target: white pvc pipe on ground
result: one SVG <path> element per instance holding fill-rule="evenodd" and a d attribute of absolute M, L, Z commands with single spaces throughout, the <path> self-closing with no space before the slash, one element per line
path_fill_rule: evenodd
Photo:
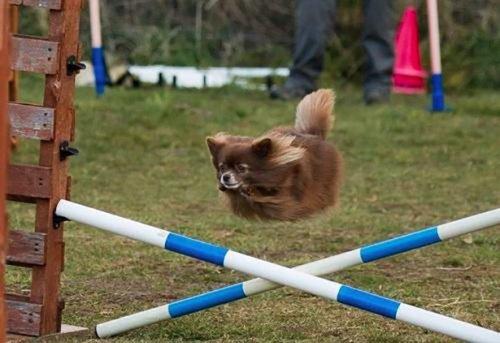
<path fill-rule="evenodd" d="M 124 218 L 61 199 L 56 209 L 56 215 L 107 231 L 158 246 L 163 246 L 165 249 L 266 279 L 279 284 L 292 287 L 303 291 L 377 314 L 410 323 L 463 340 L 479 342 L 500 342 L 500 334 L 491 330 L 480 327 L 383 297 L 331 281 L 296 270 L 281 266 L 204 242 L 149 226 Z M 131 325 L 135 326 L 138 322 L 145 323 L 151 323 L 152 314 L 162 311 L 160 307 L 146 312 Z M 111 326 L 114 331 L 126 331 L 131 326 L 125 321 L 117 321 Z M 373 247 L 367 254 L 368 259 L 378 255 L 378 247 Z M 424 233 L 424 237 L 435 237 L 435 227 L 431 233 Z M 106 337 L 106 332 L 98 331 L 96 327 L 96 333 L 101 337 Z M 427 320 L 422 320 L 420 316 L 428 316 Z"/>

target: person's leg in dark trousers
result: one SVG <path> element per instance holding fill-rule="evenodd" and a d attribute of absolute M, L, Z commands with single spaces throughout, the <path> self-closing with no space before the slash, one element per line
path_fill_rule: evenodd
<path fill-rule="evenodd" d="M 363 40 L 363 46 L 366 56 L 366 65 L 364 87 L 364 99 L 368 103 L 387 101 L 389 97 L 391 86 L 391 78 L 394 59 L 393 45 L 394 33 L 394 0 L 363 0 L 364 25 Z"/>
<path fill-rule="evenodd" d="M 316 81 L 323 68 L 325 50 L 329 35 L 332 31 L 336 0 L 296 0 L 295 21 L 295 34 L 293 58 L 293 64 L 290 70 L 290 74 L 284 85 L 281 89 L 275 89 L 270 96 L 285 98 L 301 97 L 316 89 Z"/>

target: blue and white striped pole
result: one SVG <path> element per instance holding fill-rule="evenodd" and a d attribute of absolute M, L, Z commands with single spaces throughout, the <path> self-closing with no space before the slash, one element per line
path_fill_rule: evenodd
<path fill-rule="evenodd" d="M 61 199 L 56 209 L 56 214 L 71 220 L 85 224 L 195 258 L 266 279 L 279 284 L 289 286 L 303 291 L 377 314 L 409 323 L 467 341 L 488 342 L 499 342 L 500 334 L 496 332 L 393 300 L 305 273 L 304 269 L 319 273 L 325 268 L 327 259 L 306 265 L 294 270 L 232 251 L 228 249 L 186 237 L 68 201 Z M 100 337 L 106 337 L 161 320 L 179 316 L 196 311 L 192 307 L 206 308 L 219 303 L 222 298 L 227 302 L 263 291 L 258 289 L 259 279 L 249 281 L 245 288 L 244 283 L 231 286 L 199 296 L 198 300 L 191 298 L 122 318 L 96 326 L 96 334 Z M 434 243 L 465 232 L 467 221 L 473 226 L 491 226 L 500 221 L 500 209 L 482 214 L 481 218 L 470 217 L 463 219 L 466 223 L 458 224 L 453 227 L 453 223 L 444 224 L 445 229 L 432 228 L 415 233 L 413 239 L 409 235 L 389 241 L 367 247 L 367 260 L 382 258 L 380 251 L 386 248 L 391 250 L 392 254 Z M 346 265 L 355 265 L 363 262 L 362 248 L 344 254 L 338 261 L 345 260 Z M 270 283 L 266 287 L 276 288 L 276 284 Z"/>
<path fill-rule="evenodd" d="M 105 89 L 106 77 L 106 73 L 102 43 L 101 28 L 100 17 L 99 0 L 89 0 L 90 23 L 91 31 L 92 58 L 92 62 L 94 71 L 95 83 L 95 88 L 97 96 L 103 96 Z"/>
<path fill-rule="evenodd" d="M 357 265 L 392 256 L 401 253 L 443 241 L 455 237 L 492 226 L 500 223 L 500 208 L 441 225 L 425 229 L 370 245 L 327 258 L 293 268 L 314 275 L 325 275 L 349 268 Z M 263 279 L 258 278 L 180 300 L 161 306 L 97 325 L 96 331 L 100 337 L 109 337 L 136 328 L 171 318 L 175 318 L 258 294 L 281 287 L 277 284 Z"/>
<path fill-rule="evenodd" d="M 432 96 L 432 103 L 431 110 L 434 112 L 441 112 L 446 110 L 444 95 L 443 79 L 442 74 L 441 61 L 440 44 L 437 0 L 427 0 L 427 8 L 428 20 L 429 36 L 431 60 L 432 76 L 431 74 Z"/>

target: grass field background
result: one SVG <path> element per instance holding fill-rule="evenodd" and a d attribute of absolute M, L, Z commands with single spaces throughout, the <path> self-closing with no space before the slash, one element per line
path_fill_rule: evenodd
<path fill-rule="evenodd" d="M 288 266 L 293 266 L 349 250 L 382 239 L 494 208 L 500 206 L 500 101 L 497 93 L 485 91 L 452 96 L 448 100 L 454 111 L 450 114 L 429 115 L 426 97 L 394 97 L 390 105 L 364 107 L 359 89 L 337 88 L 336 124 L 330 139 L 336 142 L 346 162 L 341 204 L 333 213 L 298 223 L 251 222 L 235 217 L 224 208 L 218 198 L 216 181 L 205 145 L 205 136 L 221 131 L 244 135 L 257 135 L 274 126 L 292 124 L 296 103 L 270 101 L 263 93 L 229 88 L 217 90 L 109 89 L 103 99 L 96 99 L 91 88 L 77 89 L 77 136 L 75 144 L 80 150 L 80 155 L 71 159 L 72 200 L 147 223 L 229 247 L 237 251 Z M 66 302 L 63 322 L 89 327 L 101 322 L 235 282 L 246 280 L 246 276 L 69 222 L 65 225 L 66 259 L 61 291 Z M 445 337 L 289 289 L 284 288 L 218 308 L 140 329 L 109 341 L 120 342 L 197 340 L 267 342 L 291 340 L 363 342 L 370 341 L 398 342 L 403 341 L 425 342 L 446 341 Z M 389 259 L 360 266 L 329 276 L 333 280 L 368 290 L 485 327 L 500 330 L 500 237 L 496 229 L 488 230 Z M 34 206 L 9 203 L 11 227 L 33 228 Z M 29 288 L 29 275 L 24 269 L 8 267 L 8 289 L 22 292 Z M 37 142 L 22 141 L 13 160 L 22 163 L 37 162 Z M 39 102 L 42 96 L 37 80 L 27 79 L 21 87 L 23 100 Z"/>

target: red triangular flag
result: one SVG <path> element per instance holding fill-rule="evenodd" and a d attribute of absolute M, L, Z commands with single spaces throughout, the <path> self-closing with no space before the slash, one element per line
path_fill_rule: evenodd
<path fill-rule="evenodd" d="M 393 91 L 397 93 L 414 94 L 418 94 L 425 93 L 425 80 L 427 73 L 423 70 L 420 56 L 417 14 L 416 9 L 409 5 L 404 12 L 396 33 L 395 40 L 395 60 L 392 79 L 393 83 Z"/>

